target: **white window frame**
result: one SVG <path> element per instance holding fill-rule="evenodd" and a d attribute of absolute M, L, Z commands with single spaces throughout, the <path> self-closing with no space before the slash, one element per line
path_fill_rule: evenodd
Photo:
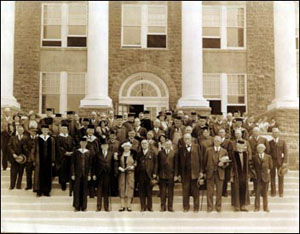
<path fill-rule="evenodd" d="M 69 35 L 68 33 L 68 29 L 69 5 L 84 5 L 84 3 L 42 3 L 41 24 L 41 42 L 40 47 L 43 48 L 87 48 L 87 43 L 85 47 L 74 47 L 76 46 L 68 47 L 67 44 L 67 40 L 68 36 L 85 37 L 87 38 L 88 32 L 88 6 L 86 6 L 86 16 L 87 14 L 86 21 L 86 34 L 84 35 Z M 44 39 L 44 7 L 47 5 L 57 5 L 61 6 L 62 13 L 61 22 L 61 36 L 60 40 L 58 39 Z M 43 46 L 43 41 L 61 41 L 61 46 Z"/>
<path fill-rule="evenodd" d="M 40 83 L 39 102 L 39 114 L 42 114 L 42 94 L 43 96 L 42 89 L 42 83 L 43 75 L 44 73 L 48 74 L 51 73 L 60 74 L 59 91 L 59 113 L 64 113 L 67 111 L 67 107 L 68 87 L 68 75 L 71 74 L 83 74 L 85 77 L 85 81 L 87 81 L 86 78 L 86 73 L 84 72 L 70 72 L 62 71 L 60 72 L 40 72 Z M 85 95 L 87 90 L 87 86 L 85 85 Z"/>
<path fill-rule="evenodd" d="M 214 36 L 204 36 L 201 38 L 220 38 L 221 42 L 220 41 L 221 48 L 202 48 L 205 50 L 246 50 L 246 42 L 247 44 L 246 37 L 246 6 L 237 6 L 239 5 L 234 6 L 214 5 L 203 5 L 203 8 L 220 8 L 221 14 L 220 20 L 221 18 L 220 27 L 220 37 Z M 242 47 L 228 47 L 227 44 L 227 9 L 229 8 L 243 8 L 244 14 L 244 44 L 243 42 L 244 46 Z"/>
<path fill-rule="evenodd" d="M 168 5 L 166 4 L 122 4 L 121 21 L 121 49 L 126 49 L 130 48 L 139 49 L 147 49 L 162 50 L 166 50 L 168 47 Z M 139 45 L 127 45 L 123 43 L 124 36 L 123 35 L 124 31 L 123 29 L 124 25 L 123 21 L 124 9 L 127 6 L 134 6 L 141 7 L 141 36 L 140 34 L 141 40 L 141 44 Z M 165 29 L 165 33 L 149 33 L 148 30 L 148 6 L 155 7 L 162 7 L 162 5 L 165 9 L 166 21 Z M 164 48 L 147 47 L 147 35 L 166 35 L 166 47 Z"/>

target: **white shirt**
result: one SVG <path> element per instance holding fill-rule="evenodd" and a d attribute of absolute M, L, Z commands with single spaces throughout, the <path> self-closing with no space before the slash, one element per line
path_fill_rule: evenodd
<path fill-rule="evenodd" d="M 275 138 L 274 139 L 275 143 L 277 144 L 279 140 L 279 137 Z"/>
<path fill-rule="evenodd" d="M 166 154 L 169 154 L 170 150 L 171 149 L 165 149 Z"/>
<path fill-rule="evenodd" d="M 242 169 L 243 171 L 243 153 L 241 152 L 239 152 L 239 155 Z"/>
<path fill-rule="evenodd" d="M 68 134 L 66 134 L 60 133 L 60 136 L 64 137 L 68 137 Z"/>
<path fill-rule="evenodd" d="M 220 146 L 218 147 L 214 146 L 215 151 L 219 152 L 221 147 Z"/>
<path fill-rule="evenodd" d="M 155 130 L 156 134 L 159 130 L 159 128 L 154 128 L 154 132 Z"/>
<path fill-rule="evenodd" d="M 106 159 L 107 154 L 107 150 L 103 150 L 104 159 L 105 157 Z"/>
<path fill-rule="evenodd" d="M 18 138 L 20 142 L 21 140 L 23 136 L 24 135 L 18 135 Z"/>
<path fill-rule="evenodd" d="M 88 150 L 84 148 L 81 148 L 77 150 L 81 152 L 81 153 L 85 153 L 89 151 L 90 150 Z"/>
<path fill-rule="evenodd" d="M 140 126 L 136 127 L 136 132 L 138 132 L 140 128 Z"/>
<path fill-rule="evenodd" d="M 186 145 L 186 147 L 189 153 L 191 150 L 191 145 Z"/>
<path fill-rule="evenodd" d="M 46 140 L 51 136 L 47 135 L 46 136 L 42 134 L 38 136 L 43 139 L 44 141 L 48 141 Z"/>
<path fill-rule="evenodd" d="M 264 153 L 260 153 L 262 154 L 259 154 L 260 159 L 262 159 L 263 161 L 264 157 Z"/>
<path fill-rule="evenodd" d="M 145 156 L 146 155 L 148 151 L 148 149 L 144 150 L 143 148 L 143 152 Z"/>

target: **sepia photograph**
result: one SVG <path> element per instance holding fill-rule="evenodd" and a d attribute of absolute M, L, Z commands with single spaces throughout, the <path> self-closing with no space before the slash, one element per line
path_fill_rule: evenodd
<path fill-rule="evenodd" d="M 299 1 L 1 1 L 1 233 L 299 233 Z"/>

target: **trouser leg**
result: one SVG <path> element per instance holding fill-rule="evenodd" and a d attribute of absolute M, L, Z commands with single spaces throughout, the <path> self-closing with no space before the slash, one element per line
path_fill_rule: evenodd
<path fill-rule="evenodd" d="M 194 205 L 194 211 L 199 211 L 199 190 L 197 186 L 197 179 L 195 179 L 191 181 L 191 193 L 193 197 Z"/>
<path fill-rule="evenodd" d="M 173 179 L 170 179 L 168 182 L 167 187 L 168 185 L 168 208 L 169 210 L 173 209 L 173 205 L 174 189 L 174 183 Z"/>
<path fill-rule="evenodd" d="M 161 208 L 163 210 L 167 209 L 166 208 L 166 185 L 167 187 L 166 182 L 166 180 L 161 179 L 159 183 L 160 192 Z"/>
<path fill-rule="evenodd" d="M 216 209 L 219 209 L 220 211 L 222 204 L 222 192 L 223 184 L 223 180 L 220 180 L 218 175 L 215 176 L 216 190 Z"/>

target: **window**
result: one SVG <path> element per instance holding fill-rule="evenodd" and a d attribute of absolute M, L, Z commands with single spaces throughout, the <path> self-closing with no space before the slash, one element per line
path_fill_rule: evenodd
<path fill-rule="evenodd" d="M 122 47 L 145 48 L 166 48 L 167 34 L 167 5 L 163 5 L 129 4 L 122 4 Z"/>
<path fill-rule="evenodd" d="M 233 75 L 231 74 L 227 76 L 228 82 L 228 104 L 245 104 L 245 76 L 243 75 Z"/>
<path fill-rule="evenodd" d="M 62 9 L 61 5 L 54 4 L 50 4 L 48 5 L 44 5 L 43 8 L 43 19 L 42 40 L 42 45 L 45 46 L 61 46 L 62 41 L 61 40 L 61 29 L 62 13 Z"/>
<path fill-rule="evenodd" d="M 227 47 L 244 47 L 244 9 L 242 8 L 227 8 Z"/>
<path fill-rule="evenodd" d="M 220 78 L 220 74 L 203 74 L 203 96 L 207 99 L 220 99 L 221 97 Z"/>
<path fill-rule="evenodd" d="M 69 6 L 68 17 L 68 29 L 67 46 L 70 47 L 84 47 L 86 46 L 87 24 L 87 5 L 70 4 Z"/>
<path fill-rule="evenodd" d="M 157 92 L 153 86 L 149 84 L 145 83 L 143 83 L 136 85 L 132 90 L 130 96 L 134 96 L 147 97 L 156 97 L 158 96 Z"/>
<path fill-rule="evenodd" d="M 221 8 L 219 7 L 203 7 L 203 35 L 203 48 L 221 48 Z"/>
<path fill-rule="evenodd" d="M 78 107 L 80 106 L 80 100 L 82 100 L 85 96 L 85 73 L 68 73 L 67 88 L 67 109 L 69 110 L 78 111 Z"/>
<path fill-rule="evenodd" d="M 225 49 L 230 48 L 230 49 L 237 48 L 245 48 L 245 7 L 223 6 L 214 6 L 204 5 L 202 14 L 203 20 L 203 48 Z"/>
<path fill-rule="evenodd" d="M 63 113 L 68 110 L 72 110 L 77 112 L 80 105 L 80 100 L 85 97 L 85 73 L 77 73 L 55 72 L 49 72 L 45 73 L 41 73 L 41 97 L 40 95 L 41 103 L 40 112 L 45 113 L 46 108 L 54 108 L 57 113 Z"/>
<path fill-rule="evenodd" d="M 59 4 L 47 3 L 42 5 L 42 46 L 53 47 L 86 47 L 87 33 L 87 4 L 71 3 L 65 3 Z"/>
<path fill-rule="evenodd" d="M 60 73 L 42 73 L 42 105 L 41 109 L 42 113 L 45 113 L 47 107 L 48 108 L 54 108 L 57 113 L 59 111 L 60 99 Z"/>

